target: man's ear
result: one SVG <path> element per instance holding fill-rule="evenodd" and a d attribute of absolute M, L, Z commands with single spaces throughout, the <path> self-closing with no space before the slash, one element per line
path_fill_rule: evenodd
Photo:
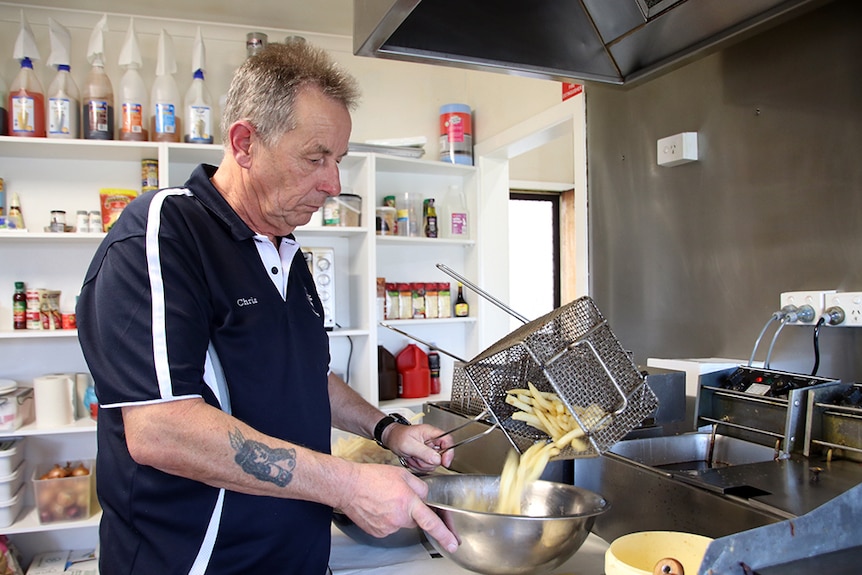
<path fill-rule="evenodd" d="M 254 127 L 248 121 L 242 120 L 231 125 L 229 129 L 229 139 L 232 153 L 237 164 L 244 168 L 249 168 L 251 164 L 251 149 L 253 137 L 255 133 Z"/>

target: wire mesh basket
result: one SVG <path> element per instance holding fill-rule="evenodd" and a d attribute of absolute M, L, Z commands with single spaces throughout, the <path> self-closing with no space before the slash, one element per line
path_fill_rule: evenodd
<path fill-rule="evenodd" d="M 451 393 L 450 408 L 460 414 L 465 415 L 478 416 L 483 412 L 487 412 L 487 408 L 486 404 L 478 393 L 477 389 L 471 382 L 465 371 L 465 362 L 459 361 L 454 361 L 453 368 L 452 389 Z"/>
<path fill-rule="evenodd" d="M 599 455 L 623 438 L 657 408 L 658 400 L 633 362 L 612 332 L 607 322 L 591 298 L 584 296 L 520 327 L 463 365 L 463 373 L 472 385 L 475 394 L 461 392 L 459 402 L 469 405 L 477 395 L 493 415 L 515 448 L 522 453 L 537 441 L 548 440 L 548 435 L 511 416 L 517 409 L 505 402 L 507 389 L 527 388 L 530 382 L 540 391 L 556 393 L 586 435 L 580 450 L 567 445 L 555 459 L 569 459 Z M 453 378 L 453 401 L 458 389 L 463 389 L 464 382 L 457 383 Z M 602 409 L 584 409 L 595 404 Z M 460 377 L 456 367 L 455 378 Z"/>

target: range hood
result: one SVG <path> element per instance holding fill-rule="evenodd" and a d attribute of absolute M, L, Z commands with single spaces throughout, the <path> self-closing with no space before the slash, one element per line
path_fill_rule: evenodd
<path fill-rule="evenodd" d="M 359 55 L 501 72 L 560 81 L 594 81 L 616 84 L 626 84 L 649 77 L 695 58 L 732 41 L 826 3 L 826 0 L 354 0 L 354 54 Z"/>

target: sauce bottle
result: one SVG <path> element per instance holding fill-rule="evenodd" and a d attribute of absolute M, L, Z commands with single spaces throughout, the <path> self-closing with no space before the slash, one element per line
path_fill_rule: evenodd
<path fill-rule="evenodd" d="M 0 77 L 0 136 L 8 135 L 9 131 L 9 126 L 8 122 L 9 118 L 8 105 L 9 92 L 6 82 Z M 2 209 L 1 205 L 0 209 Z"/>
<path fill-rule="evenodd" d="M 467 317 L 469 314 L 469 305 L 466 301 L 463 294 L 463 287 L 461 283 L 458 283 L 458 290 L 454 308 L 455 308 L 454 312 L 455 317 Z"/>
<path fill-rule="evenodd" d="M 17 193 L 13 193 L 10 200 L 7 221 L 14 224 L 14 229 L 23 229 L 25 228 L 23 216 L 20 204 L 20 200 Z"/>
<path fill-rule="evenodd" d="M 14 284 L 15 290 L 13 296 L 13 329 L 20 330 L 26 329 L 26 301 L 25 286 L 24 282 L 15 282 Z"/>
<path fill-rule="evenodd" d="M 432 345 L 427 355 L 430 374 L 430 394 L 439 394 L 441 391 L 440 368 L 440 358 L 439 353 L 436 348 Z"/>
<path fill-rule="evenodd" d="M 70 72 L 70 66 L 66 64 L 60 64 L 56 75 L 49 87 L 48 94 L 48 104 L 46 112 L 48 120 L 47 138 L 71 139 L 78 137 L 79 133 L 79 124 L 78 119 L 80 107 L 79 92 Z"/>
<path fill-rule="evenodd" d="M 9 135 L 24 137 L 45 137 L 45 105 L 43 88 L 38 78 L 34 72 L 31 58 L 21 58 L 20 71 L 10 86 L 8 101 L 8 113 Z"/>
<path fill-rule="evenodd" d="M 121 79 L 118 102 L 120 118 L 119 125 L 119 139 L 130 141 L 149 141 L 149 133 L 147 126 L 146 114 L 148 109 L 148 96 L 145 84 L 136 64 L 129 64 Z"/>
<path fill-rule="evenodd" d="M 213 143 L 213 119 L 211 97 L 204 80 L 203 70 L 199 69 L 194 72 L 192 83 L 187 92 L 185 98 L 184 112 L 186 119 L 186 126 L 184 141 L 190 143 L 204 143 L 209 144 Z"/>
<path fill-rule="evenodd" d="M 84 139 L 114 140 L 114 97 L 112 84 L 104 69 L 102 59 L 95 58 L 87 78 L 87 83 L 83 91 L 82 104 L 82 130 Z"/>

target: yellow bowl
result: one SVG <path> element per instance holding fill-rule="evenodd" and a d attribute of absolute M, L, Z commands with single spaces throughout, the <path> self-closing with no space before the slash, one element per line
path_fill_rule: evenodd
<path fill-rule="evenodd" d="M 683 532 L 659 531 L 649 531 L 628 534 L 613 541 L 605 555 L 605 575 L 652 575 L 655 565 L 663 558 L 674 558 L 682 564 L 686 575 L 696 575 L 702 562 L 707 548 L 712 541 L 709 537 Z"/>

